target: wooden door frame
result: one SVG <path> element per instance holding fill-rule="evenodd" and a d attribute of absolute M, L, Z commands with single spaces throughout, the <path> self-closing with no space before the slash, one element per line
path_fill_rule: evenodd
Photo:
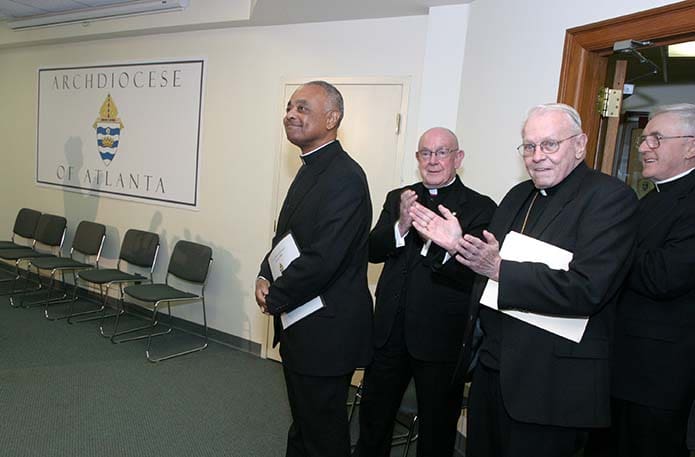
<path fill-rule="evenodd" d="M 650 41 L 659 46 L 695 39 L 695 0 L 687 0 L 681 2 L 569 29 L 566 32 L 557 101 L 576 107 L 583 121 L 583 126 L 588 138 L 586 162 L 592 167 L 596 150 L 600 118 L 596 109 L 596 98 L 598 91 L 605 83 L 609 58 L 613 51 L 613 42 L 629 39 Z"/>

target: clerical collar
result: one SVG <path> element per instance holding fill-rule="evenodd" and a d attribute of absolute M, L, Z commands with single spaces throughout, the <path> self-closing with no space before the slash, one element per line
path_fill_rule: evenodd
<path fill-rule="evenodd" d="M 427 187 L 423 182 L 423 185 L 428 191 L 431 196 L 435 196 L 438 195 L 440 189 L 446 188 L 453 184 L 456 181 L 457 175 L 454 175 L 454 176 L 451 181 L 450 181 L 446 184 L 437 188 L 435 187 L 431 187 L 433 188 Z"/>
<path fill-rule="evenodd" d="M 546 188 L 541 189 L 537 189 L 539 193 L 542 197 L 546 197 L 551 196 L 557 193 L 558 189 L 560 189 L 566 182 L 570 181 L 573 176 L 577 174 L 577 170 L 581 167 L 586 166 L 582 163 L 581 163 L 573 169 L 562 181 L 554 186 Z"/>
<path fill-rule="evenodd" d="M 306 153 L 300 154 L 300 158 L 304 164 L 306 161 L 307 157 L 321 149 L 330 144 L 338 140 L 334 139 L 318 147 L 313 150 Z"/>
<path fill-rule="evenodd" d="M 672 177 L 667 179 L 654 182 L 656 191 L 660 192 L 665 189 L 667 184 L 671 183 L 678 180 L 683 177 L 691 173 L 695 168 L 695 167 L 684 172 Z"/>

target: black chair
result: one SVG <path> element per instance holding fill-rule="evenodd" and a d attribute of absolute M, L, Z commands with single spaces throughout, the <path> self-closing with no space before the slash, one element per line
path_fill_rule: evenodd
<path fill-rule="evenodd" d="M 131 341 L 144 338 L 148 339 L 145 355 L 150 362 L 157 362 L 203 350 L 208 346 L 208 336 L 204 293 L 208 275 L 212 261 L 212 251 L 210 247 L 189 241 L 181 240 L 176 243 L 171 256 L 164 284 L 143 284 L 126 287 L 124 291 L 126 295 L 152 306 L 152 316 L 148 334 L 123 339 L 119 342 Z M 203 328 L 203 344 L 184 351 L 172 353 L 156 358 L 152 357 L 150 352 L 152 337 L 170 333 L 172 329 L 171 305 L 190 303 L 200 302 L 202 306 Z M 154 333 L 159 307 L 162 303 L 167 305 L 169 320 L 169 327 L 165 331 Z M 191 293 L 171 286 L 170 281 L 174 278 L 193 285 L 200 289 L 200 293 Z M 134 332 L 139 329 L 132 329 L 122 333 Z"/>
<path fill-rule="evenodd" d="M 406 430 L 402 433 L 395 433 L 393 434 L 391 447 L 404 446 L 403 457 L 407 457 L 411 445 L 418 440 L 418 427 L 417 398 L 414 381 L 412 378 L 409 384 L 405 391 L 396 415 L 396 423 Z M 349 407 L 348 418 L 348 422 L 351 423 L 356 408 L 359 407 L 362 395 L 362 382 L 357 387 L 354 397 L 347 405 Z M 464 386 L 464 393 L 461 407 L 462 411 L 467 411 L 468 405 L 468 401 L 469 383 Z"/>
<path fill-rule="evenodd" d="M 33 247 L 34 243 L 34 233 L 41 213 L 31 209 L 21 208 L 16 217 L 11 238 L 11 240 L 0 241 L 0 249 L 14 249 L 28 247 Z M 7 282 L 12 281 L 13 277 L 0 279 L 0 282 Z M 23 243 L 16 243 L 21 240 Z"/>
<path fill-rule="evenodd" d="M 690 412 L 689 417 L 687 429 L 687 445 L 689 450 L 695 450 L 695 401 L 693 401 Z"/>
<path fill-rule="evenodd" d="M 407 457 L 410 445 L 416 441 L 418 437 L 418 431 L 417 399 L 414 380 L 411 380 L 404 394 L 396 416 L 396 422 L 406 428 L 406 432 L 401 434 L 394 434 L 392 441 L 392 447 L 404 445 L 403 457 Z"/>
<path fill-rule="evenodd" d="M 22 208 L 19 211 L 16 217 L 11 240 L 5 241 L 0 241 L 0 249 L 13 249 L 27 247 L 27 244 L 19 244 L 15 242 L 20 238 L 27 242 L 31 241 L 33 246 L 34 235 L 41 213 L 32 209 Z"/>
<path fill-rule="evenodd" d="M 153 273 L 159 248 L 159 234 L 133 229 L 126 232 L 122 242 L 116 268 L 82 270 L 77 273 L 78 280 L 98 287 L 100 296 L 100 306 L 92 312 L 101 312 L 99 327 L 100 334 L 114 342 L 115 333 L 118 323 L 118 318 L 126 312 L 123 299 L 124 298 L 123 289 L 125 285 L 147 282 L 152 283 L 153 279 Z M 114 313 L 108 314 L 108 307 L 107 302 L 109 295 L 109 291 L 112 286 L 118 286 L 119 295 L 118 308 Z M 116 317 L 113 333 L 107 335 L 104 331 L 104 323 L 106 318 Z M 76 322 L 92 320 L 84 318 Z M 72 316 L 67 321 L 72 324 Z M 73 314 L 72 308 L 69 314 Z"/>
<path fill-rule="evenodd" d="M 36 292 L 42 289 L 42 284 L 38 276 L 35 287 L 26 287 L 20 290 L 16 289 L 17 282 L 23 278 L 27 283 L 31 282 L 28 268 L 24 278 L 22 276 L 21 264 L 40 257 L 60 257 L 66 230 L 66 219 L 61 216 L 46 214 L 42 214 L 39 218 L 35 232 L 33 247 L 26 247 L 10 249 L 0 249 L 0 260 L 8 262 L 14 262 L 15 268 L 15 274 L 10 292 L 10 305 L 13 307 L 19 307 L 15 300 L 16 296 Z"/>
<path fill-rule="evenodd" d="M 417 410 L 417 400 L 414 381 L 412 378 L 404 394 L 396 416 L 396 423 L 407 430 L 403 433 L 394 433 L 391 444 L 392 448 L 398 446 L 405 445 L 403 457 L 407 456 L 411 444 L 417 440 L 418 436 L 417 429 L 418 425 Z M 348 409 L 348 423 L 351 423 L 356 410 L 360 405 L 362 396 L 363 384 L 361 381 L 356 389 L 353 399 L 347 403 Z"/>
<path fill-rule="evenodd" d="M 44 317 L 49 320 L 56 320 L 94 312 L 88 311 L 75 314 L 71 312 L 60 316 L 51 317 L 48 310 L 49 304 L 72 302 L 77 301 L 77 271 L 98 267 L 101 252 L 105 238 L 105 225 L 87 221 L 83 221 L 78 225 L 73 241 L 69 257 L 41 257 L 31 259 L 28 269 L 35 268 L 38 276 L 42 271 L 49 272 L 49 284 L 46 297 L 44 301 Z M 51 293 L 55 284 L 56 273 L 60 273 L 62 281 L 65 285 L 65 272 L 72 273 L 74 287 L 72 297 L 68 299 L 66 284 L 65 291 L 61 297 L 51 298 Z M 88 263 L 93 259 L 94 263 Z"/>

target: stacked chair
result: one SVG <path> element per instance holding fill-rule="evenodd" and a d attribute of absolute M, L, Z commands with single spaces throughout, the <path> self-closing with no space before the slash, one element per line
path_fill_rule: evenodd
<path fill-rule="evenodd" d="M 145 338 L 148 340 L 145 355 L 150 362 L 157 362 L 203 350 L 208 347 L 208 336 L 204 293 L 208 275 L 213 260 L 211 247 L 185 240 L 181 240 L 176 243 L 171 256 L 164 284 L 144 284 L 129 286 L 124 289 L 125 294 L 139 301 L 151 305 L 152 309 L 151 321 L 148 334 L 128 338 L 120 340 L 122 342 Z M 200 302 L 202 306 L 203 327 L 202 344 L 186 350 L 153 358 L 150 352 L 152 337 L 171 333 L 172 327 L 171 305 Z M 169 326 L 165 331 L 154 333 L 159 308 L 163 304 L 167 305 L 169 321 Z M 200 293 L 192 293 L 173 287 L 170 283 L 174 277 L 199 289 Z M 121 332 L 120 334 L 131 333 L 141 328 Z"/>
<path fill-rule="evenodd" d="M 31 209 L 21 208 L 16 217 L 11 238 L 11 240 L 5 241 L 0 241 L 0 249 L 16 249 L 26 247 L 28 244 L 19 244 L 15 242 L 22 239 L 28 243 L 32 241 L 32 247 L 34 242 L 34 235 L 41 213 Z"/>
<path fill-rule="evenodd" d="M 69 257 L 40 257 L 31 259 L 28 269 L 35 268 L 38 276 L 43 272 L 47 272 L 49 276 L 49 284 L 46 297 L 44 301 L 44 314 L 46 319 L 53 320 L 72 317 L 81 313 L 76 314 L 72 313 L 72 305 L 77 299 L 77 281 L 76 272 L 81 270 L 97 268 L 105 238 L 105 225 L 87 221 L 81 221 L 76 230 Z M 51 293 L 55 285 L 55 277 L 60 272 L 62 282 L 65 284 L 65 273 L 71 273 L 74 285 L 72 297 L 68 299 L 66 291 L 62 297 L 51 299 Z M 48 304 L 62 303 L 67 301 L 71 302 L 71 312 L 60 316 L 49 316 Z M 92 258 L 94 263 L 89 263 Z"/>
<path fill-rule="evenodd" d="M 126 311 L 123 290 L 124 286 L 131 284 L 137 284 L 145 282 L 153 283 L 153 273 L 159 248 L 159 236 L 152 232 L 130 229 L 126 233 L 122 242 L 116 268 L 110 269 L 100 269 L 96 268 L 78 271 L 78 280 L 98 287 L 101 300 L 100 307 L 92 312 L 101 312 L 99 327 L 100 334 L 115 343 L 118 335 L 117 331 L 120 318 Z M 107 303 L 110 287 L 117 287 L 119 292 L 118 308 L 115 313 L 109 313 Z M 104 330 L 104 323 L 106 318 L 116 317 L 113 333 L 107 334 Z M 68 322 L 72 322 L 69 317 Z"/>
<path fill-rule="evenodd" d="M 102 224 L 82 220 L 77 227 L 68 257 L 61 256 L 67 222 L 65 217 L 42 213 L 23 207 L 17 214 L 10 240 L 0 242 L 0 260 L 14 266 L 14 275 L 0 282 L 12 282 L 11 290 L 4 295 L 10 295 L 10 305 L 15 308 L 42 304 L 45 319 L 52 320 L 66 319 L 70 323 L 99 319 L 99 333 L 113 343 L 147 339 L 145 354 L 149 362 L 157 362 L 203 350 L 208 347 L 208 333 L 205 297 L 205 289 L 213 260 L 211 247 L 185 240 L 178 241 L 172 252 L 164 283 L 154 283 L 153 275 L 160 246 L 158 234 L 146 231 L 131 229 L 125 233 L 115 268 L 100 268 L 99 263 L 106 236 L 106 227 Z M 151 354 L 152 338 L 171 333 L 174 327 L 171 307 L 198 302 L 201 306 L 203 324 L 200 344 L 176 352 L 171 350 L 156 357 Z M 79 312 L 75 310 L 80 284 L 99 291 L 99 299 L 94 308 Z M 147 324 L 123 329 L 122 318 L 126 313 L 146 321 Z M 163 331 L 155 332 L 159 322 L 160 310 L 166 304 L 168 324 Z M 46 297 L 34 302 L 18 301 L 19 297 L 45 290 Z M 49 306 L 58 303 L 68 303 L 67 310 L 60 314 L 49 314 Z M 116 309 L 112 310 L 108 302 L 112 288 L 117 288 Z M 125 301 L 126 295 L 146 309 L 127 307 Z M 115 318 L 112 331 L 105 331 L 105 320 Z M 70 285 L 66 280 L 66 275 L 73 277 Z M 20 281 L 26 284 L 20 290 L 17 286 Z M 63 294 L 55 295 L 60 287 Z M 46 279 L 47 285 L 43 285 L 42 278 Z M 68 293 L 71 284 L 72 293 Z"/>
<path fill-rule="evenodd" d="M 40 278 L 38 278 L 36 287 L 26 287 L 22 289 L 16 289 L 18 281 L 24 279 L 27 283 L 32 281 L 27 268 L 24 278 L 20 266 L 34 259 L 41 257 L 58 257 L 60 256 L 66 230 L 66 219 L 61 216 L 46 214 L 42 214 L 38 219 L 34 235 L 34 239 L 31 247 L 27 246 L 7 249 L 0 249 L 0 260 L 7 262 L 14 262 L 15 268 L 15 275 L 12 281 L 11 291 L 9 292 L 10 298 L 10 305 L 13 307 L 20 307 L 16 299 L 18 295 L 23 295 L 41 290 L 42 286 Z"/>

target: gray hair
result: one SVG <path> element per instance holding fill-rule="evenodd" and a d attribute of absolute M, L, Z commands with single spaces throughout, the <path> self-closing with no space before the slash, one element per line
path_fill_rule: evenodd
<path fill-rule="evenodd" d="M 529 118 L 537 114 L 541 114 L 545 112 L 551 111 L 564 113 L 570 121 L 575 133 L 582 133 L 582 123 L 580 115 L 575 108 L 569 105 L 561 103 L 549 103 L 533 106 L 535 107 L 530 108 L 522 125 L 522 134 L 523 136 L 523 131 Z"/>
<path fill-rule="evenodd" d="M 325 81 L 319 80 L 314 80 L 316 81 L 311 81 L 304 84 L 305 86 L 308 85 L 318 86 L 322 88 L 327 96 L 330 107 L 330 110 L 338 111 L 339 117 L 336 128 L 340 125 L 344 115 L 344 103 L 342 95 L 335 86 Z"/>
<path fill-rule="evenodd" d="M 695 105 L 688 103 L 680 103 L 678 104 L 664 105 L 656 107 L 652 112 L 649 117 L 651 119 L 658 115 L 662 114 L 671 113 L 677 116 L 684 127 L 685 126 L 691 133 L 695 134 Z"/>

